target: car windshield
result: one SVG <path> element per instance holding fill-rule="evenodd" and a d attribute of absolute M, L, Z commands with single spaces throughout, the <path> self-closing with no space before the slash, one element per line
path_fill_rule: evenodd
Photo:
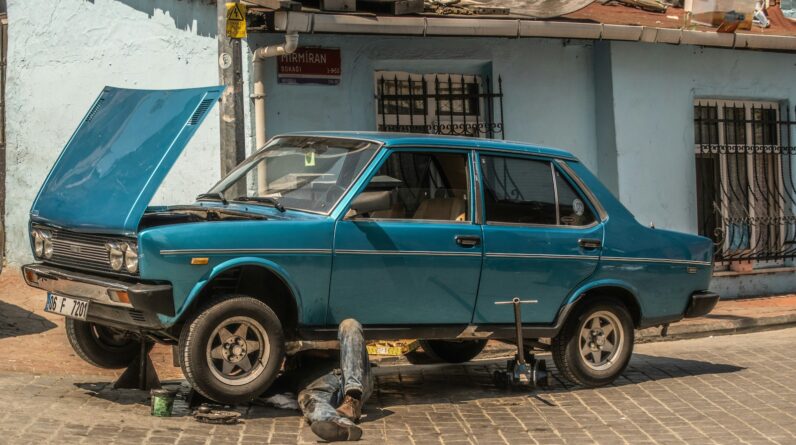
<path fill-rule="evenodd" d="M 244 201 L 263 205 L 321 213 L 329 213 L 334 206 L 372 158 L 380 144 L 368 141 L 333 138 L 298 136 L 278 137 L 245 161 L 208 192 L 204 197 L 218 196 L 230 201 Z"/>

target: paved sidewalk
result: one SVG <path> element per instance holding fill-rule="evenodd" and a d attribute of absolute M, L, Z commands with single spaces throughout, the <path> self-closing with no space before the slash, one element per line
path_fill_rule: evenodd
<path fill-rule="evenodd" d="M 597 389 L 572 388 L 557 381 L 553 388 L 532 392 L 499 390 L 492 384 L 490 373 L 502 365 L 500 360 L 480 360 L 462 365 L 391 366 L 376 368 L 376 391 L 365 407 L 363 443 L 384 445 L 441 444 L 702 444 L 796 444 L 796 358 L 790 351 L 796 342 L 796 328 L 774 331 L 639 345 L 625 374 L 611 386 Z M 190 417 L 183 401 L 178 403 L 175 418 L 151 418 L 145 392 L 130 390 L 112 390 L 109 377 L 97 376 L 32 375 L 0 371 L 0 443 L 6 445 L 55 444 L 205 444 L 318 443 L 299 413 L 258 406 L 240 407 L 245 423 L 232 426 L 199 424 Z"/>

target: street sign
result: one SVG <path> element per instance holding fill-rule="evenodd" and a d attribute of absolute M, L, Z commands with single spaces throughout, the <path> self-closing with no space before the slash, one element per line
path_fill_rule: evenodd
<path fill-rule="evenodd" d="M 226 33 L 228 38 L 243 38 L 247 37 L 246 14 L 246 6 L 239 4 L 241 3 L 228 2 L 226 4 L 227 11 L 226 18 Z"/>
<path fill-rule="evenodd" d="M 288 84 L 312 84 L 335 85 L 340 84 L 341 74 L 341 57 L 339 48 L 297 48 L 294 53 L 277 57 L 277 77 L 279 83 Z"/>

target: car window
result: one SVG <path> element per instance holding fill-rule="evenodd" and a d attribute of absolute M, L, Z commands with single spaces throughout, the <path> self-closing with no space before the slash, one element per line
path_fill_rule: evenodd
<path fill-rule="evenodd" d="M 352 202 L 348 218 L 363 219 L 403 219 L 465 221 L 469 221 L 469 179 L 466 154 L 452 153 L 417 152 L 394 152 L 387 159 L 365 188 Z"/>
<path fill-rule="evenodd" d="M 586 201 L 565 177 L 547 161 L 497 156 L 481 155 L 486 222 L 550 225 L 583 226 L 588 225 L 597 220 Z"/>
<path fill-rule="evenodd" d="M 555 176 L 556 178 L 556 187 L 558 195 L 559 215 L 559 224 L 563 225 L 580 226 L 585 226 L 597 221 L 593 213 L 582 196 L 581 197 L 569 182 L 556 170 Z"/>
<path fill-rule="evenodd" d="M 288 136 L 274 139 L 265 147 L 247 159 L 208 192 L 222 193 L 231 201 L 240 200 L 253 204 L 269 199 L 279 200 L 286 208 L 324 213 L 329 212 L 368 164 L 378 149 L 379 145 L 368 141 L 308 136 Z"/>
<path fill-rule="evenodd" d="M 556 201 L 550 162 L 497 156 L 481 156 L 485 209 L 487 222 L 556 225 Z"/>

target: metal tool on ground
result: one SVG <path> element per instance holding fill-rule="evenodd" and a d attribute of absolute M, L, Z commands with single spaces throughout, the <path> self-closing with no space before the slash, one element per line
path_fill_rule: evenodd
<path fill-rule="evenodd" d="M 146 338 L 141 337 L 140 342 L 140 349 L 139 353 L 113 385 L 113 389 L 137 389 L 142 390 L 161 389 L 161 384 L 149 354 L 149 346 Z"/>
<path fill-rule="evenodd" d="M 551 375 L 547 370 L 546 364 L 544 360 L 536 360 L 533 354 L 526 351 L 523 342 L 523 338 L 521 308 L 521 304 L 535 304 L 539 300 L 521 300 L 516 297 L 509 301 L 494 302 L 498 305 L 513 304 L 515 323 L 515 339 L 517 350 L 514 360 L 507 360 L 507 371 L 495 371 L 493 375 L 495 382 L 498 386 L 505 387 L 513 386 L 533 389 L 537 387 L 546 387 L 551 385 Z"/>
<path fill-rule="evenodd" d="M 215 409 L 203 404 L 193 412 L 194 419 L 202 423 L 217 424 L 223 424 L 230 425 L 239 423 L 241 415 L 238 411 L 232 411 Z"/>

